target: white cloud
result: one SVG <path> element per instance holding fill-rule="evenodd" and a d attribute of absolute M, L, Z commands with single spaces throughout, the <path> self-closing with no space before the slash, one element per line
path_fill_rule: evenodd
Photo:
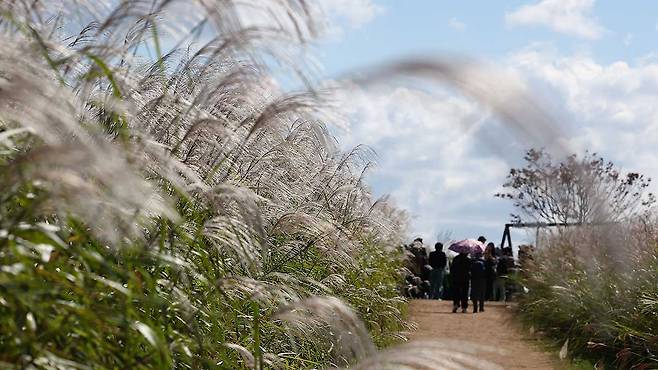
<path fill-rule="evenodd" d="M 385 8 L 371 0 L 321 0 L 316 3 L 324 15 L 325 21 L 325 35 L 330 38 L 339 39 L 343 37 L 346 30 L 359 28 L 370 22 L 385 12 Z"/>
<path fill-rule="evenodd" d="M 329 16 L 339 18 L 347 21 L 348 25 L 355 28 L 360 27 L 370 22 L 378 15 L 382 14 L 385 8 L 375 3 L 371 0 L 323 0 L 319 2 L 320 6 Z"/>
<path fill-rule="evenodd" d="M 452 230 L 455 238 L 469 237 L 482 233 L 492 239 L 498 238 L 511 210 L 510 203 L 492 197 L 500 190 L 510 166 L 519 166 L 524 150 L 536 145 L 528 142 L 518 130 L 497 123 L 473 101 L 448 91 L 431 94 L 403 87 L 383 89 L 351 89 L 342 96 L 343 112 L 352 119 L 348 131 L 338 131 L 339 140 L 346 148 L 362 143 L 373 147 L 379 155 L 378 165 L 371 174 L 369 180 L 377 194 L 390 193 L 400 206 L 409 210 L 413 216 L 411 233 L 431 240 L 441 231 Z M 621 61 L 605 64 L 585 55 L 565 56 L 545 48 L 535 47 L 519 52 L 505 59 L 505 64 L 525 78 L 530 89 L 543 97 L 541 104 L 563 119 L 562 138 L 573 152 L 594 151 L 629 171 L 638 171 L 658 180 L 658 162 L 654 159 L 658 143 L 658 59 L 648 57 L 634 63 Z"/>
<path fill-rule="evenodd" d="M 564 105 L 571 121 L 569 137 L 574 149 L 581 151 L 588 149 L 598 153 L 628 170 L 639 171 L 658 181 L 658 163 L 655 159 L 655 152 L 658 147 L 658 76 L 658 62 L 653 58 L 647 58 L 635 63 L 618 61 L 607 64 L 600 63 L 588 56 L 577 55 L 563 56 L 551 51 L 536 49 L 529 49 L 512 56 L 510 63 L 535 82 L 535 89 L 549 91 L 557 102 Z M 658 184 L 653 184 L 653 192 L 658 189 Z"/>
<path fill-rule="evenodd" d="M 454 17 L 448 21 L 449 28 L 450 27 L 458 31 L 463 31 L 466 29 L 467 25 L 464 23 L 458 20 Z"/>
<path fill-rule="evenodd" d="M 623 40 L 623 44 L 626 46 L 630 46 L 634 37 L 632 33 L 627 33 L 624 38 Z"/>
<path fill-rule="evenodd" d="M 534 5 L 525 5 L 510 13 L 506 13 L 505 20 L 508 25 L 540 25 L 548 27 L 557 32 L 576 36 L 588 39 L 598 39 L 605 30 L 595 20 L 591 18 L 590 13 L 596 0 L 542 0 Z"/>
<path fill-rule="evenodd" d="M 371 0 L 317 0 L 309 3 L 308 10 L 316 23 L 316 30 L 320 30 L 320 36 L 329 39 L 340 39 L 347 30 L 359 28 L 370 22 L 385 12 L 385 8 Z M 257 7 L 247 3 L 241 4 L 236 9 L 244 26 L 253 26 L 283 28 L 291 32 L 301 32 L 306 38 L 310 36 L 306 26 L 300 23 L 301 19 L 292 20 L 285 7 L 278 5 L 273 5 Z"/>
<path fill-rule="evenodd" d="M 504 203 L 492 197 L 508 172 L 508 166 L 504 160 L 492 154 L 477 135 L 490 117 L 479 105 L 468 99 L 445 91 L 431 94 L 404 87 L 388 88 L 363 90 L 356 87 L 342 94 L 343 112 L 350 117 L 352 123 L 348 131 L 338 131 L 339 140 L 346 149 L 362 143 L 371 147 L 378 153 L 378 162 L 368 180 L 379 194 L 390 193 L 398 205 L 410 211 L 412 218 L 411 233 L 431 240 L 441 231 L 452 230 L 455 237 L 475 237 L 468 232 L 484 233 L 488 230 L 495 235 L 507 217 L 509 212 Z M 455 214 L 461 217 L 461 223 L 455 223 Z"/>

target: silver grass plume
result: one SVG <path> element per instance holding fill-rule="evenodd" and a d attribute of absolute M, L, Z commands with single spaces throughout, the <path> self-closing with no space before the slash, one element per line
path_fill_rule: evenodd
<path fill-rule="evenodd" d="M 17 186 L 27 178 L 52 192 L 53 208 L 74 213 L 94 221 L 95 228 L 103 238 L 116 243 L 119 235 L 134 236 L 141 232 L 137 223 L 158 215 L 176 219 L 175 212 L 162 194 L 155 190 L 155 185 L 144 179 L 139 167 L 132 164 L 141 155 L 109 140 L 89 116 L 81 101 L 66 88 L 60 85 L 51 72 L 41 63 L 34 61 L 37 57 L 31 51 L 8 46 L 17 43 L 18 39 L 0 39 L 3 50 L 0 60 L 0 70 L 4 71 L 0 83 L 0 122 L 5 130 L 23 128 L 38 140 L 28 151 L 17 150 L 12 167 L 3 178 L 3 186 L 7 188 Z"/>

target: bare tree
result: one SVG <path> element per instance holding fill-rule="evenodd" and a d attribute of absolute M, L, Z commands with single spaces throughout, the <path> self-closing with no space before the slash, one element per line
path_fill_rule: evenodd
<path fill-rule="evenodd" d="M 551 156 L 542 149 L 531 149 L 525 154 L 525 167 L 511 169 L 504 186 L 508 191 L 496 194 L 497 197 L 512 200 L 520 213 L 511 215 L 513 222 L 520 222 L 528 218 L 533 220 L 554 223 L 582 223 L 619 221 L 647 211 L 655 202 L 655 196 L 647 190 L 651 180 L 640 173 L 630 172 L 622 175 L 612 162 L 606 161 L 595 153 L 585 152 L 584 156 L 573 154 L 561 162 L 555 162 Z"/>

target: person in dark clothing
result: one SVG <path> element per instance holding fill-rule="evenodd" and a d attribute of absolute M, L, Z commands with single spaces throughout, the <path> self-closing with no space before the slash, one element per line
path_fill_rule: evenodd
<path fill-rule="evenodd" d="M 451 281 L 453 292 L 453 313 L 456 313 L 458 308 L 461 307 L 464 314 L 467 310 L 468 306 L 468 296 L 470 272 L 470 260 L 467 253 L 461 253 L 453 259 L 450 269 Z"/>
<path fill-rule="evenodd" d="M 447 261 L 445 253 L 442 250 L 444 245 L 438 241 L 435 245 L 435 250 L 429 254 L 429 264 L 432 268 L 430 276 L 431 290 L 430 299 L 440 299 L 442 295 L 443 285 L 443 278 L 446 265 Z"/>
<path fill-rule="evenodd" d="M 470 269 L 471 287 L 471 299 L 473 302 L 473 313 L 482 312 L 484 312 L 484 307 L 485 291 L 486 279 L 485 281 L 486 273 L 485 264 L 482 256 L 482 252 L 480 251 L 476 253 L 471 261 Z"/>
<path fill-rule="evenodd" d="M 496 267 L 496 279 L 494 283 L 494 300 L 499 301 L 507 301 L 507 277 L 509 273 L 509 269 L 510 265 L 513 265 L 513 257 L 510 257 L 511 249 L 503 248 L 501 257 L 498 260 Z"/>
<path fill-rule="evenodd" d="M 508 301 L 511 300 L 513 295 L 518 292 L 520 286 L 517 284 L 515 282 L 518 275 L 519 267 L 516 263 L 513 252 L 511 247 L 506 247 L 503 253 L 506 257 L 508 274 L 507 272 L 506 293 L 506 297 Z"/>
<path fill-rule="evenodd" d="M 409 254 L 407 260 L 407 266 L 409 270 L 414 274 L 412 275 L 418 276 L 424 279 L 428 278 L 429 276 L 425 277 L 423 276 L 424 272 L 424 267 L 427 263 L 427 256 L 426 251 L 421 238 L 417 238 L 406 248 Z"/>
<path fill-rule="evenodd" d="M 496 278 L 496 267 L 497 259 L 495 253 L 495 247 L 494 243 L 488 243 L 484 253 L 485 277 L 485 300 L 489 301 L 493 299 L 493 290 L 494 282 Z"/>

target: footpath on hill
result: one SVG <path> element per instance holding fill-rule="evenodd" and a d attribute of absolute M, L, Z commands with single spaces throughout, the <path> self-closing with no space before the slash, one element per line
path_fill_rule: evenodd
<path fill-rule="evenodd" d="M 484 352 L 477 356 L 504 369 L 557 369 L 555 358 L 540 349 L 535 340 L 522 333 L 518 324 L 513 322 L 514 318 L 510 309 L 500 302 L 488 302 L 483 313 L 472 314 L 470 306 L 468 313 L 451 313 L 452 302 L 431 300 L 411 300 L 410 305 L 410 320 L 418 325 L 418 329 L 410 333 L 410 341 L 429 340 L 451 340 L 462 341 L 493 348 L 496 352 Z"/>

